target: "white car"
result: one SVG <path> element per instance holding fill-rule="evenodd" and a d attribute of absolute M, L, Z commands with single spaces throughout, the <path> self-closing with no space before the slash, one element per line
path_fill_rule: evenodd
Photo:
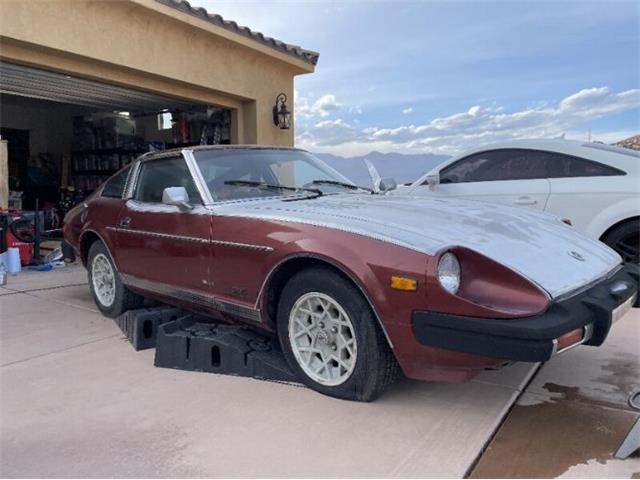
<path fill-rule="evenodd" d="M 400 188 L 397 192 L 404 195 L 456 197 L 532 208 L 550 212 L 569 222 L 578 230 L 592 238 L 602 240 L 618 252 L 625 261 L 639 263 L 640 213 L 640 152 L 604 144 L 562 140 L 520 140 L 484 146 L 447 160 L 409 186 Z"/>

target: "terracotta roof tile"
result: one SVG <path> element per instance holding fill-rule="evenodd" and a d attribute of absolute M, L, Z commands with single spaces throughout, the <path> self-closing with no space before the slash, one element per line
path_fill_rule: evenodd
<path fill-rule="evenodd" d="M 319 57 L 319 53 L 304 49 L 300 46 L 289 44 L 265 35 L 260 32 L 256 32 L 245 26 L 240 26 L 234 21 L 225 20 L 221 15 L 209 13 L 206 9 L 199 7 L 192 7 L 188 1 L 184 0 L 156 0 L 158 2 L 189 14 L 203 19 L 209 22 L 225 29 L 239 34 L 280 51 L 298 58 L 313 65 L 316 65 Z"/>

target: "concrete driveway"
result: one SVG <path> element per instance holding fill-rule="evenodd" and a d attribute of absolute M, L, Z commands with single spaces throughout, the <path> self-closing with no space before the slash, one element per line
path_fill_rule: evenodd
<path fill-rule="evenodd" d="M 401 380 L 380 400 L 366 405 L 327 398 L 301 387 L 236 377 L 154 368 L 152 350 L 135 352 L 113 321 L 97 313 L 86 284 L 86 272 L 80 267 L 70 266 L 51 272 L 25 272 L 9 279 L 8 288 L 0 288 L 0 473 L 5 477 L 336 477 L 462 477 L 467 475 L 538 367 L 524 363 L 496 372 L 488 372 L 468 384 L 452 385 Z"/>

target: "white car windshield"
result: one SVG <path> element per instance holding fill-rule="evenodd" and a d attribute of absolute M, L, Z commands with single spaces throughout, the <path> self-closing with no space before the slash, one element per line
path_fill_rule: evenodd
<path fill-rule="evenodd" d="M 194 150 L 196 162 L 214 200 L 220 201 L 302 194 L 317 194 L 360 191 L 351 181 L 309 153 L 297 150 L 275 149 L 229 149 Z"/>

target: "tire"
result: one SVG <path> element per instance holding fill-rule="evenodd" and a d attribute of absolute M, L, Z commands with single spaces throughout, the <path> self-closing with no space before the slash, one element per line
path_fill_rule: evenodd
<path fill-rule="evenodd" d="M 114 318 L 131 309 L 141 308 L 143 303 L 143 297 L 132 292 L 122 283 L 120 276 L 105 245 L 99 240 L 93 243 L 89 248 L 87 266 L 89 286 L 95 302 L 99 310 L 106 316 Z M 108 277 L 108 270 L 110 269 L 112 282 L 102 280 Z M 104 283 L 112 283 L 105 289 L 100 286 Z M 105 291 L 112 291 L 112 294 L 106 294 Z M 103 273 L 107 271 L 106 277 Z"/>
<path fill-rule="evenodd" d="M 376 399 L 395 380 L 398 369 L 396 360 L 367 301 L 353 283 L 328 268 L 317 267 L 301 271 L 291 278 L 285 286 L 279 300 L 277 319 L 278 336 L 286 359 L 298 378 L 309 387 L 323 394 L 343 399 L 367 402 Z"/>
<path fill-rule="evenodd" d="M 605 235 L 602 241 L 619 253 L 625 262 L 640 264 L 640 219 L 633 219 L 616 227 L 611 231 Z"/>

